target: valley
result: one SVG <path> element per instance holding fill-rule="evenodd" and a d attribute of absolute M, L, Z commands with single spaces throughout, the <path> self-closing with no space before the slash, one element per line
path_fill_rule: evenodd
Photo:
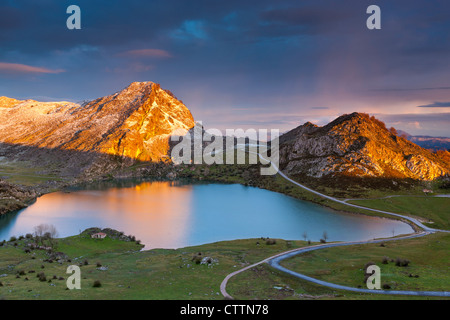
<path fill-rule="evenodd" d="M 450 163 L 447 150 L 436 153 L 422 148 L 388 130 L 382 122 L 364 113 L 345 114 L 322 127 L 306 123 L 280 136 L 280 174 L 265 176 L 260 174 L 261 164 L 176 164 L 171 161 L 170 152 L 174 145 L 169 141 L 172 135 L 192 134 L 195 123 L 191 112 L 169 91 L 152 82 L 136 82 L 119 92 L 82 104 L 61 102 L 49 103 L 0 98 L 0 140 L 0 219 L 9 219 L 44 195 L 68 192 L 97 184 L 126 185 L 127 178 L 174 184 L 184 179 L 204 183 L 218 183 L 272 191 L 343 213 L 394 219 L 409 223 L 417 233 L 421 228 L 404 217 L 418 220 L 428 228 L 449 230 L 450 198 L 436 196 L 449 194 Z M 79 292 L 65 291 L 63 281 L 41 282 L 19 274 L 23 267 L 34 270 L 41 266 L 58 279 L 62 277 L 68 261 L 46 265 L 46 252 L 25 253 L 26 239 L 4 241 L 0 249 L 0 274 L 7 275 L 1 278 L 0 297 L 7 299 L 100 299 L 107 289 L 109 298 L 122 297 L 133 299 L 223 299 L 218 287 L 225 276 L 235 268 L 247 266 L 278 253 L 297 247 L 307 246 L 309 242 L 300 240 L 300 231 L 296 239 L 277 239 L 273 245 L 266 244 L 264 239 L 223 241 L 165 249 L 142 250 L 142 244 L 116 241 L 94 242 L 84 233 L 60 237 L 57 249 L 75 261 L 84 258 L 99 261 L 99 265 L 108 265 L 108 272 L 101 271 L 91 263 L 83 267 L 88 290 Z M 263 263 L 236 277 L 228 287 L 233 296 L 242 299 L 380 299 L 375 295 L 362 295 L 329 289 L 294 279 Z M 422 275 L 416 287 L 425 290 L 448 290 L 447 274 L 440 276 L 442 265 L 448 264 L 448 257 L 444 253 L 443 260 L 427 258 L 427 264 L 419 258 L 430 245 L 436 253 L 447 251 L 450 244 L 446 231 L 423 236 L 420 240 L 409 239 L 394 241 L 384 254 L 391 256 L 404 252 L 413 262 L 410 272 L 423 275 L 426 269 L 433 275 L 433 281 Z M 312 266 L 303 267 L 303 255 L 286 262 L 293 269 L 300 267 L 315 276 L 330 281 L 358 286 L 355 274 L 365 260 L 380 259 L 380 252 L 371 244 L 364 244 L 368 255 L 354 253 L 358 245 L 320 251 L 317 255 L 335 257 L 335 252 L 348 258 L 326 267 L 311 259 Z M 395 272 L 390 286 L 398 290 L 416 288 L 410 279 L 405 283 L 402 273 Z M 218 264 L 195 265 L 194 252 L 201 252 L 218 260 Z M 340 281 L 328 276 L 342 269 L 349 270 L 341 273 Z M 102 288 L 92 288 L 90 283 L 99 280 Z M 368 208 L 400 214 L 400 216 L 375 211 Z M 348 266 L 354 254 L 359 260 Z M 154 286 L 165 290 L 152 291 Z M 207 142 L 201 145 L 202 150 L 208 146 Z M 126 277 L 120 272 L 126 269 Z"/>

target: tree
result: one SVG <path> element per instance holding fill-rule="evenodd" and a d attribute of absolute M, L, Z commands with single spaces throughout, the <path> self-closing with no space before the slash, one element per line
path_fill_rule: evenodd
<path fill-rule="evenodd" d="M 326 242 L 328 238 L 328 235 L 326 231 L 324 231 L 323 234 L 323 238 L 325 241 Z"/>
<path fill-rule="evenodd" d="M 389 130 L 390 133 L 397 136 L 398 134 L 397 130 L 393 127 L 392 126 Z"/>
<path fill-rule="evenodd" d="M 58 232 L 55 226 L 53 225 L 43 224 L 37 225 L 39 226 L 34 227 L 34 234 L 38 243 L 40 242 L 42 246 L 43 244 L 44 246 L 44 241 L 47 240 L 49 244 L 49 246 L 53 248 L 56 244 L 55 240 L 58 236 Z"/>
<path fill-rule="evenodd" d="M 307 232 L 305 232 L 307 231 L 303 232 L 302 237 L 303 235 L 304 240 L 307 241 Z"/>

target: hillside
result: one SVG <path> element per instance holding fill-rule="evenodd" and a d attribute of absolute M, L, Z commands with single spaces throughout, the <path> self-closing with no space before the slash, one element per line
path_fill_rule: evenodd
<path fill-rule="evenodd" d="M 53 169 L 63 175 L 77 175 L 90 172 L 106 172 L 116 166 L 129 165 L 137 161 L 160 161 L 167 158 L 169 147 L 168 138 L 178 130 L 189 130 L 194 124 L 194 120 L 190 112 L 182 102 L 175 98 L 171 92 L 163 90 L 158 84 L 150 82 L 134 82 L 120 92 L 94 100 L 83 105 L 67 102 L 39 102 L 31 100 L 22 101 L 4 97 L 0 97 L 0 155 L 11 160 L 30 160 Z"/>
<path fill-rule="evenodd" d="M 362 113 L 353 113 L 341 116 L 324 126 L 320 127 L 308 122 L 286 133 L 280 137 L 280 168 L 287 173 L 292 175 L 301 174 L 318 178 L 325 176 L 337 176 L 341 175 L 361 177 L 410 178 L 421 180 L 431 180 L 450 173 L 450 163 L 445 159 L 409 141 L 390 132 L 381 121 Z"/>

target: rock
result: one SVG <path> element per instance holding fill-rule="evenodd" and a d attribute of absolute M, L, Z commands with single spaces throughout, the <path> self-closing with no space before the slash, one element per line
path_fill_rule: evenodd
<path fill-rule="evenodd" d="M 0 215 L 12 211 L 18 210 L 24 208 L 35 199 L 38 195 L 36 191 L 30 188 L 25 187 L 12 184 L 0 179 L 0 200 L 9 200 L 7 201 L 0 201 Z"/>

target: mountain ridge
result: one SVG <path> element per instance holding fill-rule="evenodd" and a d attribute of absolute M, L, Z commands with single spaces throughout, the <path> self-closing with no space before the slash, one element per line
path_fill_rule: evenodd
<path fill-rule="evenodd" d="M 120 157 L 129 164 L 138 161 L 162 161 L 168 158 L 169 144 L 169 137 L 180 130 L 186 131 L 195 125 L 193 116 L 184 104 L 154 82 L 133 82 L 127 87 L 113 94 L 93 100 L 82 105 L 69 102 L 39 102 L 32 100 L 18 100 L 4 97 L 0 98 L 0 141 L 7 150 L 3 153 L 9 157 L 28 157 L 33 158 L 36 148 L 55 151 L 72 151 L 80 157 L 80 162 L 90 162 L 82 171 L 95 167 L 101 167 L 101 162 L 108 158 Z M 30 147 L 32 151 L 24 153 L 23 147 Z"/>
<path fill-rule="evenodd" d="M 325 175 L 340 175 L 380 177 L 410 178 L 422 180 L 432 180 L 438 177 L 450 174 L 450 164 L 431 152 L 403 138 L 396 135 L 394 131 L 388 130 L 383 122 L 367 114 L 354 112 L 340 116 L 321 128 L 308 122 L 286 133 L 280 137 L 280 168 L 288 174 L 305 174 L 309 176 L 319 178 Z"/>

